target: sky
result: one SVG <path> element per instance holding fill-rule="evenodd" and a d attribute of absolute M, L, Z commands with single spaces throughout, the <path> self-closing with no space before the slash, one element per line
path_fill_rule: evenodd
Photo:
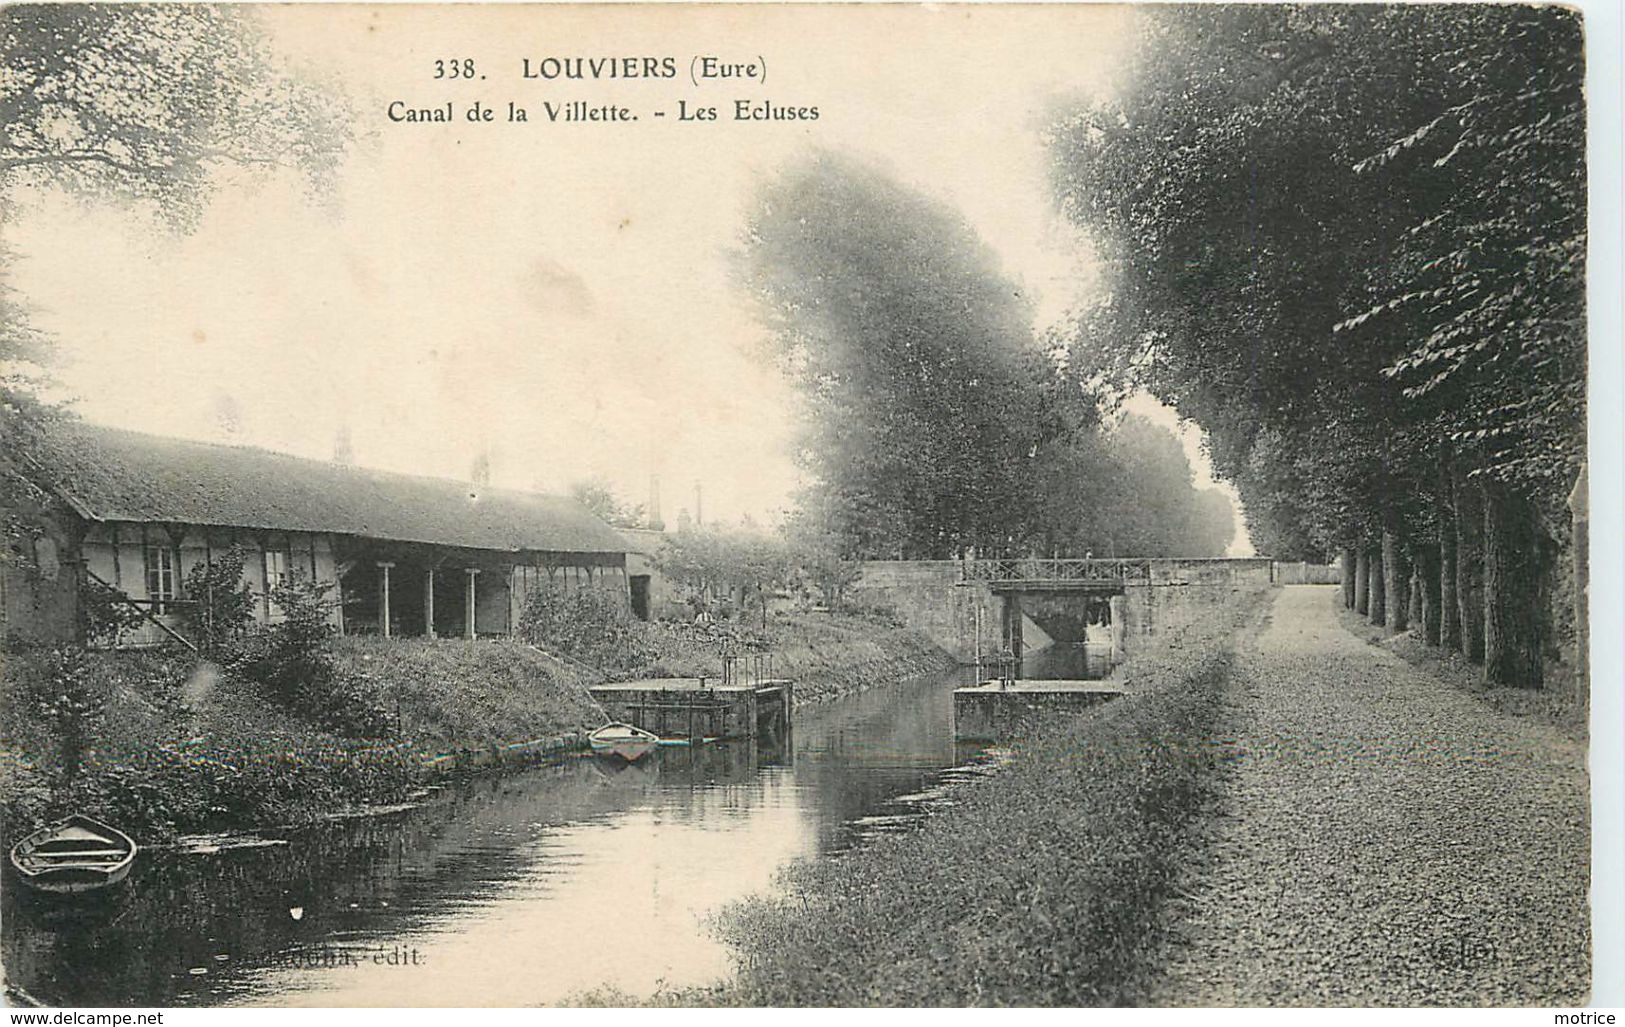
<path fill-rule="evenodd" d="M 1001 258 L 1003 272 L 1034 298 L 1039 329 L 1096 288 L 1086 241 L 1052 212 L 1038 128 L 1056 99 L 1095 96 L 1111 87 L 1134 15 L 1118 7 L 886 8 L 463 8 L 262 7 L 278 51 L 301 73 L 334 83 L 355 105 L 357 136 L 330 204 L 313 205 L 295 176 L 224 174 L 197 230 L 179 237 L 128 211 L 47 196 L 6 229 L 19 260 L 13 281 L 67 356 L 57 375 L 87 419 L 172 435 L 221 439 L 221 411 L 236 414 L 235 440 L 323 459 L 347 430 L 358 464 L 460 479 L 487 450 L 495 485 L 560 492 L 579 479 L 603 478 L 631 502 L 643 502 L 656 475 L 668 523 L 703 489 L 706 519 L 776 519 L 799 480 L 787 448 L 793 432 L 793 396 L 760 352 L 763 332 L 728 272 L 747 204 L 763 178 L 814 147 L 847 150 L 960 211 Z M 522 77 L 527 58 L 672 55 L 678 79 L 563 82 Z M 550 124 L 542 102 L 622 103 L 640 115 L 635 124 Z M 736 98 L 819 108 L 816 122 L 751 123 L 729 119 Z M 704 56 L 759 65 L 757 80 L 690 81 L 690 62 Z M 394 100 L 414 109 L 453 102 L 453 124 L 392 123 L 386 111 Z M 473 58 L 482 80 L 435 80 L 434 61 Z M 677 102 L 720 109 L 716 123 L 677 123 Z M 1201 485 L 1211 484 L 1196 428 L 1182 431 Z M 462 113 L 476 100 L 501 112 L 495 123 L 467 123 Z M 1133 407 L 1174 427 L 1174 415 L 1145 396 Z M 524 125 L 503 119 L 510 100 L 528 111 Z"/>

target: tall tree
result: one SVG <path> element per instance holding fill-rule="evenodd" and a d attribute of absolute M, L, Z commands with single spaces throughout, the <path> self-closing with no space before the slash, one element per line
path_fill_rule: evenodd
<path fill-rule="evenodd" d="M 1537 552 L 1534 511 L 1556 506 L 1583 454 L 1583 119 L 1578 18 L 1560 8 L 1477 5 L 1308 7 L 1303 6 L 1163 7 L 1148 17 L 1134 79 L 1113 103 L 1063 115 L 1051 136 L 1063 209 L 1098 236 L 1118 271 L 1109 300 L 1079 323 L 1073 358 L 1150 389 L 1209 431 L 1217 467 L 1236 481 L 1251 515 L 1289 546 L 1369 553 L 1371 606 L 1392 605 L 1398 627 L 1408 601 L 1407 554 L 1432 546 L 1438 554 L 1416 561 L 1430 575 L 1454 572 L 1464 620 L 1473 590 L 1461 587 L 1464 557 L 1475 568 L 1468 504 L 1484 511 L 1487 577 L 1483 597 L 1493 627 L 1485 665 L 1491 681 L 1538 684 L 1539 631 L 1507 610 L 1537 593 L 1537 570 L 1516 556 Z M 1448 489 L 1449 510 L 1439 511 L 1441 453 L 1469 487 Z M 1446 560 L 1445 524 L 1457 543 Z"/>
<path fill-rule="evenodd" d="M 759 303 L 780 363 L 797 387 L 806 406 L 801 461 L 840 497 L 859 549 L 869 555 L 950 556 L 969 546 L 997 548 L 1017 544 L 1029 533 L 1031 502 L 1024 481 L 1037 450 L 1041 383 L 1055 372 L 1033 339 L 1030 305 L 1001 273 L 992 252 L 953 211 L 901 186 L 874 168 L 825 152 L 789 168 L 765 186 L 754 203 L 740 263 L 742 281 Z"/>
<path fill-rule="evenodd" d="M 277 58 L 255 14 L 244 8 L 196 4 L 14 4 L 0 11 L 0 177 L 0 217 L 9 217 L 42 195 L 59 189 L 89 199 L 136 206 L 179 231 L 193 227 L 217 184 L 216 170 L 229 166 L 267 171 L 285 166 L 303 173 L 314 197 L 326 197 L 349 137 L 348 109 L 341 93 L 291 74 Z M 0 248 L 0 252 L 0 410 L 11 416 L 31 408 L 41 376 L 51 360 L 51 340 L 32 325 L 26 302 L 14 292 L 6 273 L 17 253 Z"/>

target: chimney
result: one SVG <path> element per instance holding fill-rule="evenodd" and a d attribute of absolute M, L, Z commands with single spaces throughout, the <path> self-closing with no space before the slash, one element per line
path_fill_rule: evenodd
<path fill-rule="evenodd" d="M 695 507 L 694 522 L 696 527 L 703 526 L 703 516 L 702 487 L 700 482 L 696 480 L 695 487 Z"/>
<path fill-rule="evenodd" d="M 332 459 L 334 463 L 345 465 L 354 464 L 354 451 L 351 430 L 347 424 L 342 424 L 339 428 L 335 437 Z"/>
<path fill-rule="evenodd" d="M 651 475 L 650 480 L 648 505 L 646 513 L 648 526 L 655 530 L 664 530 L 663 518 L 661 513 L 659 479 L 658 475 Z"/>

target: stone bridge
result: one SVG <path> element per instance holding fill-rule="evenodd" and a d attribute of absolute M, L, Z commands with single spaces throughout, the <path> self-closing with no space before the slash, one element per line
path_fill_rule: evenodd
<path fill-rule="evenodd" d="M 1096 640 L 1109 623 L 1110 637 L 1124 653 L 1132 653 L 1138 640 L 1181 626 L 1199 608 L 1231 602 L 1241 594 L 1265 590 L 1273 585 L 1272 561 L 1266 558 L 1034 559 L 1019 558 L 930 561 L 869 561 L 851 593 L 855 601 L 892 606 L 906 624 L 923 632 L 964 664 L 1007 649 L 1017 654 L 1039 650 L 1057 641 Z"/>

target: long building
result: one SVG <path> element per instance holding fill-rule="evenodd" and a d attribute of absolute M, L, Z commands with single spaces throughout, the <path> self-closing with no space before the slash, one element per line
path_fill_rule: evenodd
<path fill-rule="evenodd" d="M 255 595 L 255 618 L 265 624 L 278 618 L 272 590 L 297 576 L 329 584 L 338 600 L 332 622 L 342 633 L 482 637 L 512 633 L 528 592 L 548 580 L 569 587 L 608 587 L 627 597 L 640 583 L 627 579 L 627 542 L 620 534 L 570 499 L 359 468 L 256 449 L 168 438 L 74 422 L 50 434 L 46 444 L 26 457 L 25 471 L 46 497 L 31 540 L 0 569 L 6 639 L 23 642 L 63 641 L 83 636 L 81 606 L 88 589 L 140 613 L 140 624 L 115 640 L 123 646 L 182 642 L 187 636 L 187 575 L 235 545 L 248 553 L 243 576 Z"/>

